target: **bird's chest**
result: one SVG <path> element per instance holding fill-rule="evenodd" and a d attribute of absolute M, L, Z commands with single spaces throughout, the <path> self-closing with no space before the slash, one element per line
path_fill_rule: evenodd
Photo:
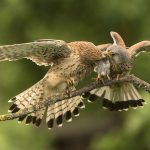
<path fill-rule="evenodd" d="M 77 82 L 85 76 L 87 72 L 88 72 L 92 70 L 92 66 L 89 66 L 82 63 L 80 58 L 79 55 L 75 55 L 73 53 L 70 57 L 65 59 L 60 63 L 53 68 L 53 72 L 54 72 L 59 76 L 66 78 L 64 79 L 68 79 L 70 78 L 74 80 L 74 82 Z"/>
<path fill-rule="evenodd" d="M 67 89 L 71 90 L 73 86 L 77 83 L 78 83 L 78 81 L 82 79 L 82 78 L 85 74 L 87 69 L 84 65 L 83 66 L 78 58 L 74 59 L 74 57 L 71 59 L 65 59 L 60 63 L 56 65 L 55 65 L 50 69 L 46 75 L 45 80 L 46 78 L 45 87 L 45 95 L 48 96 L 55 94 L 53 93 L 58 93 L 66 91 L 66 89 Z"/>
<path fill-rule="evenodd" d="M 130 62 L 126 62 L 124 63 L 118 63 L 120 64 L 112 63 L 112 64 L 110 68 L 110 76 L 115 77 L 119 74 L 124 74 L 124 75 L 128 73 L 131 69 L 132 66 Z"/>
<path fill-rule="evenodd" d="M 51 72 L 47 73 L 47 74 L 45 78 L 44 91 L 44 97 L 46 98 L 59 93 L 64 93 L 69 86 L 69 84 L 67 80 L 63 77 L 61 77 L 56 74 L 54 73 L 56 72 Z"/>

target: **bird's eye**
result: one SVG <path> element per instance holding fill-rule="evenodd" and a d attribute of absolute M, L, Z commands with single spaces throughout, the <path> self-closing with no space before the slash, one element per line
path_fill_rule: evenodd
<path fill-rule="evenodd" d="M 120 54 L 118 53 L 111 52 L 113 53 L 110 55 L 114 56 L 118 56 Z"/>
<path fill-rule="evenodd" d="M 113 56 L 117 54 L 113 53 L 111 55 Z"/>

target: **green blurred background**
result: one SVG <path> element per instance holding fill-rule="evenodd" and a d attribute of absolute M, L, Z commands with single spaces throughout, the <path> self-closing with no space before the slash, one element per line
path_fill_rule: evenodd
<path fill-rule="evenodd" d="M 150 39 L 150 0 L 128 0 L 124 1 L 118 0 L 28 0 L 0 0 L 0 45 L 28 42 L 38 39 L 47 38 L 67 40 L 67 42 L 81 40 L 90 41 L 96 44 L 112 42 L 109 33 L 111 30 L 119 32 L 123 37 L 128 47 L 129 46 L 142 40 Z M 51 131 L 47 130 L 44 120 L 41 128 L 36 128 L 32 126 L 25 126 L 24 123 L 18 124 L 16 120 L 4 122 L 0 122 L 0 150 L 68 150 L 114 150 L 118 149 L 123 150 L 129 149 L 150 150 L 150 96 L 147 92 L 140 91 L 147 103 L 143 109 L 131 110 L 127 112 L 110 112 L 107 110 L 103 110 L 100 101 L 86 105 L 86 109 L 82 110 L 80 117 L 74 119 L 72 123 L 65 124 L 63 128 L 56 128 Z M 29 60 L 21 60 L 14 62 L 0 62 L 0 110 L 1 114 L 6 113 L 8 108 L 7 100 L 21 92 L 35 83 L 45 75 L 47 68 L 37 66 Z M 150 55 L 143 54 L 135 60 L 134 65 L 133 73 L 139 77 L 149 82 L 150 82 Z M 86 84 L 87 80 L 84 80 L 82 85 Z"/>

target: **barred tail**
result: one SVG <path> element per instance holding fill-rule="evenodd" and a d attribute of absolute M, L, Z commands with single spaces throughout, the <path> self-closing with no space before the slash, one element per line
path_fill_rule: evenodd
<path fill-rule="evenodd" d="M 107 86 L 97 89 L 92 90 L 91 93 L 85 94 L 84 97 L 90 98 L 90 101 L 93 101 L 101 97 L 103 100 L 102 104 L 104 108 L 106 108 L 112 111 L 115 111 L 128 110 L 129 107 L 133 107 L 135 109 L 139 106 L 143 106 L 143 105 L 145 102 L 139 94 L 137 90 L 136 89 L 133 84 L 129 83 L 123 83 L 119 84 L 116 84 L 111 86 Z"/>
<path fill-rule="evenodd" d="M 9 100 L 9 102 L 13 102 L 13 103 L 9 109 L 8 111 L 12 113 L 18 112 L 18 111 L 23 109 L 28 108 L 37 104 L 38 102 L 43 101 L 43 80 L 41 80 L 30 88 L 13 98 Z M 37 126 L 39 126 L 41 123 L 41 119 L 42 121 L 43 115 L 45 110 L 40 110 L 42 111 L 38 111 L 34 113 L 28 114 L 30 115 L 25 115 L 18 118 L 18 122 L 20 123 L 21 122 L 25 119 L 26 119 L 25 123 L 28 124 L 32 123 L 36 125 Z"/>
<path fill-rule="evenodd" d="M 57 125 L 59 127 L 61 127 L 63 124 L 63 119 L 65 118 L 67 122 L 73 121 L 72 120 L 72 115 L 77 116 L 79 116 L 79 112 L 78 108 L 84 108 L 85 106 L 80 96 L 78 96 L 65 100 L 61 101 L 49 106 L 47 112 L 46 122 L 48 127 L 48 129 L 49 129 L 53 128 L 55 120 Z"/>
<path fill-rule="evenodd" d="M 65 118 L 67 122 L 73 121 L 72 120 L 72 116 L 79 116 L 79 108 L 84 108 L 85 106 L 82 100 L 81 96 L 78 96 L 65 100 L 57 102 L 47 107 L 47 113 L 46 122 L 49 129 L 51 129 L 54 125 L 55 120 L 57 125 L 59 127 L 61 127 L 63 123 L 63 119 Z M 14 113 L 19 111 L 20 110 L 31 107 L 37 105 L 38 102 L 45 100 L 44 98 L 43 100 L 44 90 L 43 92 L 44 87 L 44 83 L 43 80 L 41 80 L 30 88 L 18 95 L 10 100 L 8 101 L 13 103 L 9 109 L 9 112 Z M 37 125 L 35 126 L 40 126 L 46 108 L 43 110 L 42 110 L 32 113 L 31 114 L 22 116 L 18 118 L 18 122 L 22 122 L 24 119 L 26 124 L 30 124 L 31 123 Z"/>

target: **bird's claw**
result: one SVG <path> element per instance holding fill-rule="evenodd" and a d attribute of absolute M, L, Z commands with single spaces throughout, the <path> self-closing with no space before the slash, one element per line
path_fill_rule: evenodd
<path fill-rule="evenodd" d="M 122 74 L 117 74 L 116 79 L 117 80 L 119 80 L 122 76 Z"/>
<path fill-rule="evenodd" d="M 92 80 L 96 81 L 100 81 L 100 78 L 98 77 L 93 77 Z"/>
<path fill-rule="evenodd" d="M 68 90 L 67 88 L 65 94 L 69 97 L 73 96 L 71 94 L 71 89 L 68 88 Z"/>
<path fill-rule="evenodd" d="M 93 77 L 92 80 L 99 81 L 103 80 L 101 79 L 103 78 L 99 75 L 96 76 L 98 77 Z"/>
<path fill-rule="evenodd" d="M 104 78 L 99 76 L 98 76 L 94 78 L 92 78 L 92 79 L 98 82 L 102 82 L 104 85 Z"/>
<path fill-rule="evenodd" d="M 67 84 L 71 86 L 73 86 L 74 82 L 73 80 L 67 80 Z"/>

